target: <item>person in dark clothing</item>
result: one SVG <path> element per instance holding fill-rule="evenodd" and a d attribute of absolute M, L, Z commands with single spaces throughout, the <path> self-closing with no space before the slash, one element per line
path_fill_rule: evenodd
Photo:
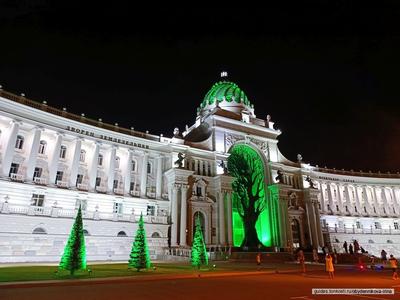
<path fill-rule="evenodd" d="M 346 240 L 343 245 L 343 247 L 345 251 L 345 253 L 348 253 L 348 245 Z"/>
<path fill-rule="evenodd" d="M 381 252 L 381 258 L 384 264 L 385 263 L 386 265 L 387 259 L 387 254 L 385 250 L 383 249 Z"/>
<path fill-rule="evenodd" d="M 353 247 L 351 243 L 349 246 L 349 253 L 351 254 L 355 253 L 353 251 Z"/>

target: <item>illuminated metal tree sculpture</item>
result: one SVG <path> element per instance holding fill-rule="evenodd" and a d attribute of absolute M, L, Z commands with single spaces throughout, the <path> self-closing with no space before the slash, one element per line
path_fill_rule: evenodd
<path fill-rule="evenodd" d="M 66 245 L 64 251 L 64 253 L 61 259 L 59 266 L 59 270 L 69 270 L 72 276 L 74 272 L 78 270 L 86 270 L 86 252 L 84 236 L 83 229 L 82 215 L 81 210 L 81 206 L 79 206 L 78 212 Z"/>
<path fill-rule="evenodd" d="M 260 215 L 266 209 L 265 193 L 264 172 L 263 163 L 257 152 L 247 145 L 235 145 L 231 151 L 231 154 L 228 159 L 228 172 L 235 178 L 232 184 L 233 194 L 233 208 L 236 210 L 243 222 L 244 232 L 244 238 L 240 246 L 255 247 L 261 244 L 257 233 L 256 224 Z"/>
<path fill-rule="evenodd" d="M 208 265 L 208 258 L 205 244 L 201 227 L 199 215 L 196 219 L 195 224 L 195 232 L 192 246 L 191 257 L 192 266 L 199 268 L 200 268 L 201 265 Z"/>
<path fill-rule="evenodd" d="M 145 230 L 144 227 L 144 223 L 142 213 L 139 220 L 138 227 L 135 238 L 130 255 L 130 259 L 128 265 L 129 268 L 136 268 L 138 272 L 142 269 L 146 269 L 150 268 L 151 264 L 148 248 Z"/>

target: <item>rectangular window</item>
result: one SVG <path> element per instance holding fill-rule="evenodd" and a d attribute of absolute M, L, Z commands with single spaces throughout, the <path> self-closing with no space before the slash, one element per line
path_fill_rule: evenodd
<path fill-rule="evenodd" d="M 63 171 L 57 171 L 55 183 L 59 182 L 57 181 L 62 181 L 63 175 Z"/>
<path fill-rule="evenodd" d="M 135 189 L 135 183 L 134 182 L 130 182 L 130 191 L 134 191 Z"/>
<path fill-rule="evenodd" d="M 34 169 L 33 178 L 33 179 L 37 178 L 41 178 L 42 170 L 42 168 L 35 167 L 37 168 Z"/>
<path fill-rule="evenodd" d="M 399 229 L 399 225 L 398 222 L 394 222 L 394 229 L 397 230 Z"/>
<path fill-rule="evenodd" d="M 98 166 L 102 166 L 103 162 L 103 155 L 100 154 L 98 157 Z"/>
<path fill-rule="evenodd" d="M 359 229 L 361 228 L 361 224 L 360 221 L 356 221 L 356 228 Z"/>
<path fill-rule="evenodd" d="M 33 194 L 32 197 L 31 201 L 31 205 L 36 206 L 43 207 L 44 203 L 44 201 L 45 195 L 39 194 Z"/>
<path fill-rule="evenodd" d="M 87 200 L 85 199 L 76 199 L 76 201 L 75 208 L 78 209 L 79 209 L 79 205 L 81 205 L 81 209 L 82 211 L 86 211 L 87 207 Z"/>
<path fill-rule="evenodd" d="M 11 176 L 11 174 L 18 174 L 19 164 L 13 163 L 12 163 L 10 169 L 9 176 Z"/>
<path fill-rule="evenodd" d="M 96 177 L 96 187 L 100 186 L 101 184 L 101 177 Z"/>
<path fill-rule="evenodd" d="M 114 202 L 113 213 L 116 213 L 121 214 L 122 212 L 122 203 L 118 202 Z"/>
<path fill-rule="evenodd" d="M 65 147 L 67 146 L 61 146 L 60 151 L 59 159 L 60 158 L 65 159 L 66 155 L 67 148 Z"/>
<path fill-rule="evenodd" d="M 381 226 L 379 222 L 374 222 L 375 229 L 381 229 Z"/>
<path fill-rule="evenodd" d="M 118 180 L 114 180 L 113 183 L 113 187 L 114 189 L 118 188 Z"/>
<path fill-rule="evenodd" d="M 78 174 L 77 176 L 76 185 L 78 184 L 82 184 L 83 179 L 83 175 L 82 174 Z"/>
<path fill-rule="evenodd" d="M 155 206 L 153 205 L 147 205 L 147 215 L 152 216 L 156 215 L 155 214 Z"/>
<path fill-rule="evenodd" d="M 340 206 L 336 205 L 336 210 L 339 211 L 339 207 Z"/>
<path fill-rule="evenodd" d="M 349 212 L 348 207 L 349 206 L 345 206 L 346 213 L 347 212 Z"/>

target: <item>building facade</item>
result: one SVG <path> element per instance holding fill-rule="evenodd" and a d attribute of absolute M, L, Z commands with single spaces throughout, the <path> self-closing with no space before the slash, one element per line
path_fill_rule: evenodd
<path fill-rule="evenodd" d="M 243 91 L 225 77 L 211 87 L 198 108 L 195 123 L 181 133 L 177 128 L 171 137 L 158 136 L 112 125 L 69 113 L 64 109 L 58 109 L 0 89 L 0 262 L 59 261 L 78 207 L 82 207 L 88 260 L 128 260 L 139 217 L 143 213 L 152 258 L 166 258 L 173 249 L 187 249 L 191 245 L 195 218 L 200 218 L 207 246 L 214 249 L 224 249 L 231 246 L 240 246 L 244 232 L 232 183 L 236 179 L 228 173 L 227 162 L 232 150 L 240 144 L 253 150 L 263 163 L 263 183 L 265 187 L 266 217 L 257 223 L 260 242 L 276 250 L 289 251 L 295 247 L 314 247 L 331 246 L 340 252 L 344 241 L 351 242 L 356 239 L 366 251 L 378 255 L 382 249 L 400 256 L 400 176 L 396 174 L 377 174 L 321 168 L 303 163 L 300 154 L 296 162 L 286 159 L 278 149 L 278 136 L 282 133 L 275 128 L 270 117 L 257 118 L 253 106 Z"/>

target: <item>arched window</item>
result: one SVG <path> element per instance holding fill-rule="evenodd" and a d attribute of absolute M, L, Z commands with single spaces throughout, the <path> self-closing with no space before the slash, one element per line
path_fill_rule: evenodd
<path fill-rule="evenodd" d="M 368 243 L 373 244 L 374 242 L 371 238 L 370 240 L 369 238 Z"/>
<path fill-rule="evenodd" d="M 41 140 L 39 144 L 39 148 L 38 153 L 41 154 L 45 154 L 46 146 L 47 146 L 47 142 L 43 140 Z"/>
<path fill-rule="evenodd" d="M 120 166 L 120 157 L 116 156 L 115 161 L 115 167 L 117 170 Z"/>
<path fill-rule="evenodd" d="M 45 231 L 46 230 L 40 227 L 36 228 L 35 228 L 32 233 L 35 234 L 47 234 L 47 232 Z"/>
<path fill-rule="evenodd" d="M 151 236 L 151 238 L 161 238 L 160 234 L 157 232 L 153 232 Z"/>
<path fill-rule="evenodd" d="M 127 235 L 125 231 L 119 231 L 117 235 L 117 237 L 126 237 Z"/>
<path fill-rule="evenodd" d="M 103 156 L 104 155 L 100 154 L 98 156 L 98 166 L 102 166 L 103 162 Z"/>
<path fill-rule="evenodd" d="M 89 236 L 90 235 L 88 231 L 85 229 L 83 229 L 83 232 L 84 236 Z"/>
<path fill-rule="evenodd" d="M 24 137 L 22 135 L 18 135 L 16 140 L 15 147 L 17 149 L 22 149 L 23 147 L 24 141 Z"/>
<path fill-rule="evenodd" d="M 136 160 L 132 160 L 131 163 L 132 165 L 131 170 L 134 172 L 136 172 Z"/>
<path fill-rule="evenodd" d="M 60 153 L 59 158 L 65 159 L 66 158 L 66 154 L 67 148 L 66 146 L 62 145 L 60 149 Z"/>
<path fill-rule="evenodd" d="M 152 170 L 152 166 L 151 163 L 148 162 L 147 165 L 147 173 L 150 174 L 151 174 Z"/>
<path fill-rule="evenodd" d="M 80 153 L 80 162 L 85 162 L 86 155 L 86 151 L 85 150 L 81 150 Z"/>

